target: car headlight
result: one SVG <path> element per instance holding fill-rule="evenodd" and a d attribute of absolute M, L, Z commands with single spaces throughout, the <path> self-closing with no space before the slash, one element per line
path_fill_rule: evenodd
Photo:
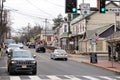
<path fill-rule="evenodd" d="M 10 48 L 8 48 L 7 51 L 10 52 L 13 50 Z"/>
<path fill-rule="evenodd" d="M 31 61 L 31 63 L 35 64 L 37 62 L 35 61 Z"/>
<path fill-rule="evenodd" d="M 12 64 L 15 64 L 17 62 L 15 61 L 11 61 Z"/>
<path fill-rule="evenodd" d="M 68 56 L 66 53 L 65 56 Z"/>

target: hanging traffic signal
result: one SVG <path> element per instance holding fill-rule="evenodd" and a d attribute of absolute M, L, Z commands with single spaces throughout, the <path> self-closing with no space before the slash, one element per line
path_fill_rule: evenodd
<path fill-rule="evenodd" d="M 99 3 L 100 6 L 100 10 L 99 8 L 100 13 L 105 13 L 106 11 L 105 4 L 106 0 L 100 0 L 100 5 Z"/>
<path fill-rule="evenodd" d="M 77 11 L 77 0 L 66 0 L 65 9 L 65 13 L 76 13 Z"/>

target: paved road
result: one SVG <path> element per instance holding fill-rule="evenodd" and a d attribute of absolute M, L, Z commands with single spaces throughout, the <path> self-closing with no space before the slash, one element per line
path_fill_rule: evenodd
<path fill-rule="evenodd" d="M 82 63 L 74 61 L 70 59 L 67 60 L 69 61 L 59 60 L 51 60 L 49 56 L 50 56 L 50 53 L 36 53 L 34 49 L 30 49 L 33 53 L 34 54 L 38 56 L 36 58 L 38 62 L 37 71 L 37 75 L 25 74 L 18 74 L 10 76 L 7 71 L 7 67 L 6 63 L 7 57 L 6 55 L 2 56 L 2 58 L 0 60 L 0 80 L 34 80 L 32 79 L 37 80 L 42 80 L 40 79 L 44 80 L 46 79 L 49 80 L 120 80 L 120 79 L 119 75 L 118 75 L 113 72 L 109 71 L 99 68 L 92 66 Z"/>

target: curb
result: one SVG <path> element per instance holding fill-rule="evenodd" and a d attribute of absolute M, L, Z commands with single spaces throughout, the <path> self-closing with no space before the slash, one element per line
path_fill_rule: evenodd
<path fill-rule="evenodd" d="M 111 68 L 107 68 L 95 65 L 95 64 L 82 61 L 80 62 L 83 63 L 88 64 L 94 66 L 105 69 L 111 71 L 115 72 L 120 74 L 120 70 L 112 69 L 111 70 L 112 66 Z"/>

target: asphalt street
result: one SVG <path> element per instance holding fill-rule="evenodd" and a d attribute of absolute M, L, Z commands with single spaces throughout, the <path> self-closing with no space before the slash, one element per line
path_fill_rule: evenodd
<path fill-rule="evenodd" d="M 27 80 L 33 80 L 33 78 L 36 79 L 38 78 L 47 79 L 49 80 L 50 77 L 50 80 L 51 80 L 56 77 L 62 79 L 60 80 L 65 79 L 67 79 L 76 78 L 80 80 L 81 79 L 83 80 L 81 77 L 87 78 L 89 78 L 84 80 L 86 80 L 90 80 L 88 79 L 94 80 L 92 79 L 93 78 L 97 77 L 99 79 L 94 79 L 97 80 L 105 80 L 101 78 L 106 77 L 111 79 L 108 79 L 108 80 L 112 79 L 119 80 L 119 75 L 115 74 L 114 72 L 103 69 L 93 66 L 79 62 L 77 62 L 68 58 L 68 61 L 60 60 L 54 60 L 50 59 L 50 53 L 37 53 L 36 54 L 35 49 L 29 49 L 32 53 L 36 55 L 36 59 L 38 63 L 37 66 L 37 75 L 25 74 L 21 73 L 13 75 L 12 76 L 8 74 L 7 69 L 7 56 L 5 53 L 0 59 L 0 78 L 3 78 L 1 79 L 0 80 L 16 80 L 14 79 L 18 80 L 25 80 L 27 77 Z M 29 48 L 24 48 L 27 49 Z M 104 76 L 102 77 L 99 76 Z M 37 79 L 39 80 L 41 79 Z M 14 78 L 13 77 L 14 75 Z"/>

